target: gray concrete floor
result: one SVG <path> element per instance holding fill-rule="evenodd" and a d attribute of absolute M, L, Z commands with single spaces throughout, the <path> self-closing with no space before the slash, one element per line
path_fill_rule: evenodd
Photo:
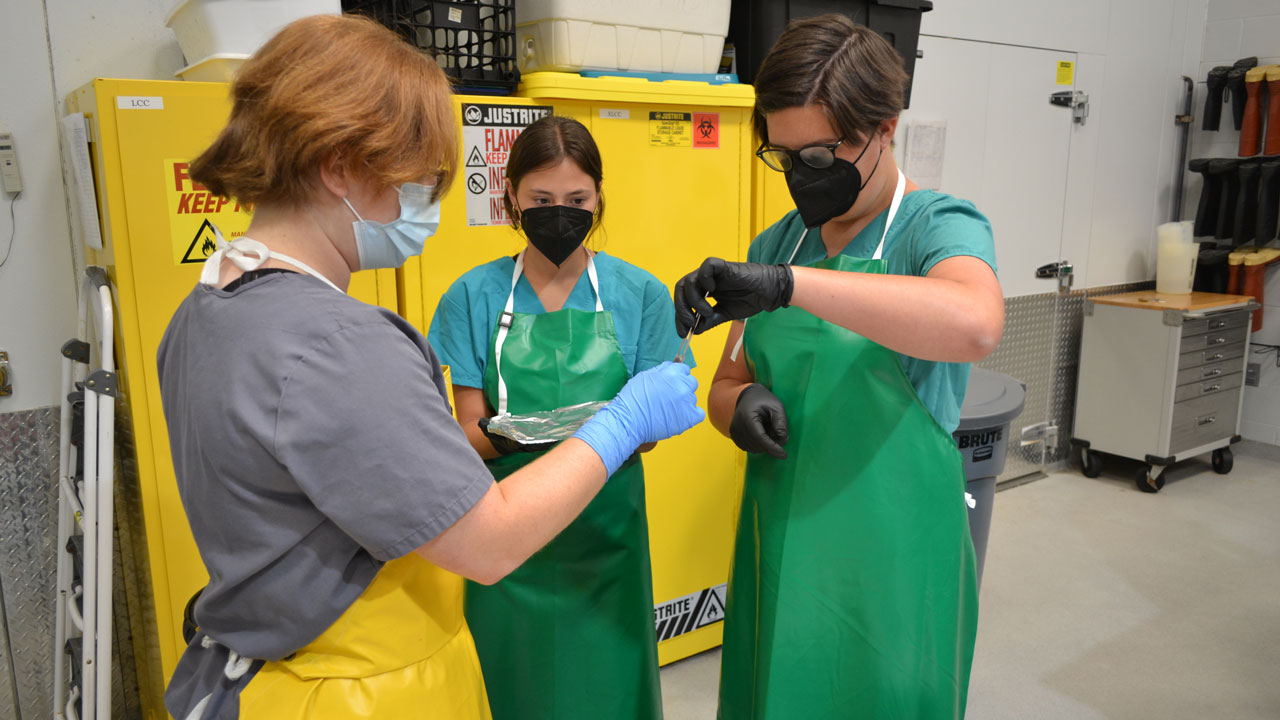
<path fill-rule="evenodd" d="M 997 493 L 981 598 L 980 622 L 970 689 L 968 718 L 983 720 L 1182 720 L 1280 718 L 1280 448 L 1247 442 L 1235 446 L 1235 469 L 1227 476 L 1214 475 L 1206 457 L 1179 464 L 1166 473 L 1167 485 L 1158 495 L 1140 493 L 1131 482 L 1138 463 L 1108 457 L 1103 476 L 1091 481 L 1072 469 Z M 714 719 L 720 654 L 718 649 L 672 664 L 661 671 L 667 720 Z"/>

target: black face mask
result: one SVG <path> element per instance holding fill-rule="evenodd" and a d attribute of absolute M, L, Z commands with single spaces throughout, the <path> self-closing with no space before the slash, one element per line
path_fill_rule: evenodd
<path fill-rule="evenodd" d="M 593 212 L 580 208 L 560 205 L 537 206 L 520 212 L 521 227 L 534 247 L 558 267 L 582 245 L 590 231 L 594 220 Z"/>
<path fill-rule="evenodd" d="M 799 213 L 806 227 L 817 227 L 849 211 L 853 206 L 866 183 L 855 163 L 866 151 L 872 141 L 868 138 L 868 143 L 853 163 L 836 157 L 829 168 L 813 168 L 798 158 L 793 159 L 791 170 L 785 173 L 788 188 Z M 873 175 L 883 152 L 883 148 L 868 179 Z"/>

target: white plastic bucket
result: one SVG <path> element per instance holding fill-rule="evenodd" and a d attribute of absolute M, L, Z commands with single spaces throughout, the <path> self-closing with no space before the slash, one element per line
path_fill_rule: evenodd
<path fill-rule="evenodd" d="M 678 3 L 655 3 L 632 0 L 516 0 L 516 53 L 521 72 L 551 71 L 574 72 L 586 69 L 679 73 L 715 73 L 719 67 L 730 15 L 730 0 L 684 0 Z"/>
<path fill-rule="evenodd" d="M 302 17 L 319 14 L 341 14 L 341 0 L 184 0 L 177 4 L 169 14 L 165 24 L 173 30 L 188 65 L 178 74 L 183 77 L 207 60 L 250 55 L 287 24 Z"/>

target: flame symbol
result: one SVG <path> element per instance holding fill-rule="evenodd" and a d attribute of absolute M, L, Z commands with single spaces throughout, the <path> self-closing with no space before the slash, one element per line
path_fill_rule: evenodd
<path fill-rule="evenodd" d="M 201 247 L 203 253 L 205 257 L 209 257 L 213 253 L 216 248 L 215 243 L 210 238 L 206 237 Z"/>

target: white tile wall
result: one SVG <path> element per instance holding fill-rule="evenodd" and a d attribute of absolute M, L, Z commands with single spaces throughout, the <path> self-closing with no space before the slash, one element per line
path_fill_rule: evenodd
<path fill-rule="evenodd" d="M 1244 22 L 1240 19 L 1211 21 L 1206 26 L 1203 54 L 1203 59 L 1219 64 L 1229 64 L 1240 56 L 1239 51 Z"/>
<path fill-rule="evenodd" d="M 1272 14 L 1280 14 L 1280 4 L 1275 0 L 1212 0 L 1208 9 L 1208 20 L 1212 21 L 1224 19 L 1243 18 L 1249 18 Z"/>

